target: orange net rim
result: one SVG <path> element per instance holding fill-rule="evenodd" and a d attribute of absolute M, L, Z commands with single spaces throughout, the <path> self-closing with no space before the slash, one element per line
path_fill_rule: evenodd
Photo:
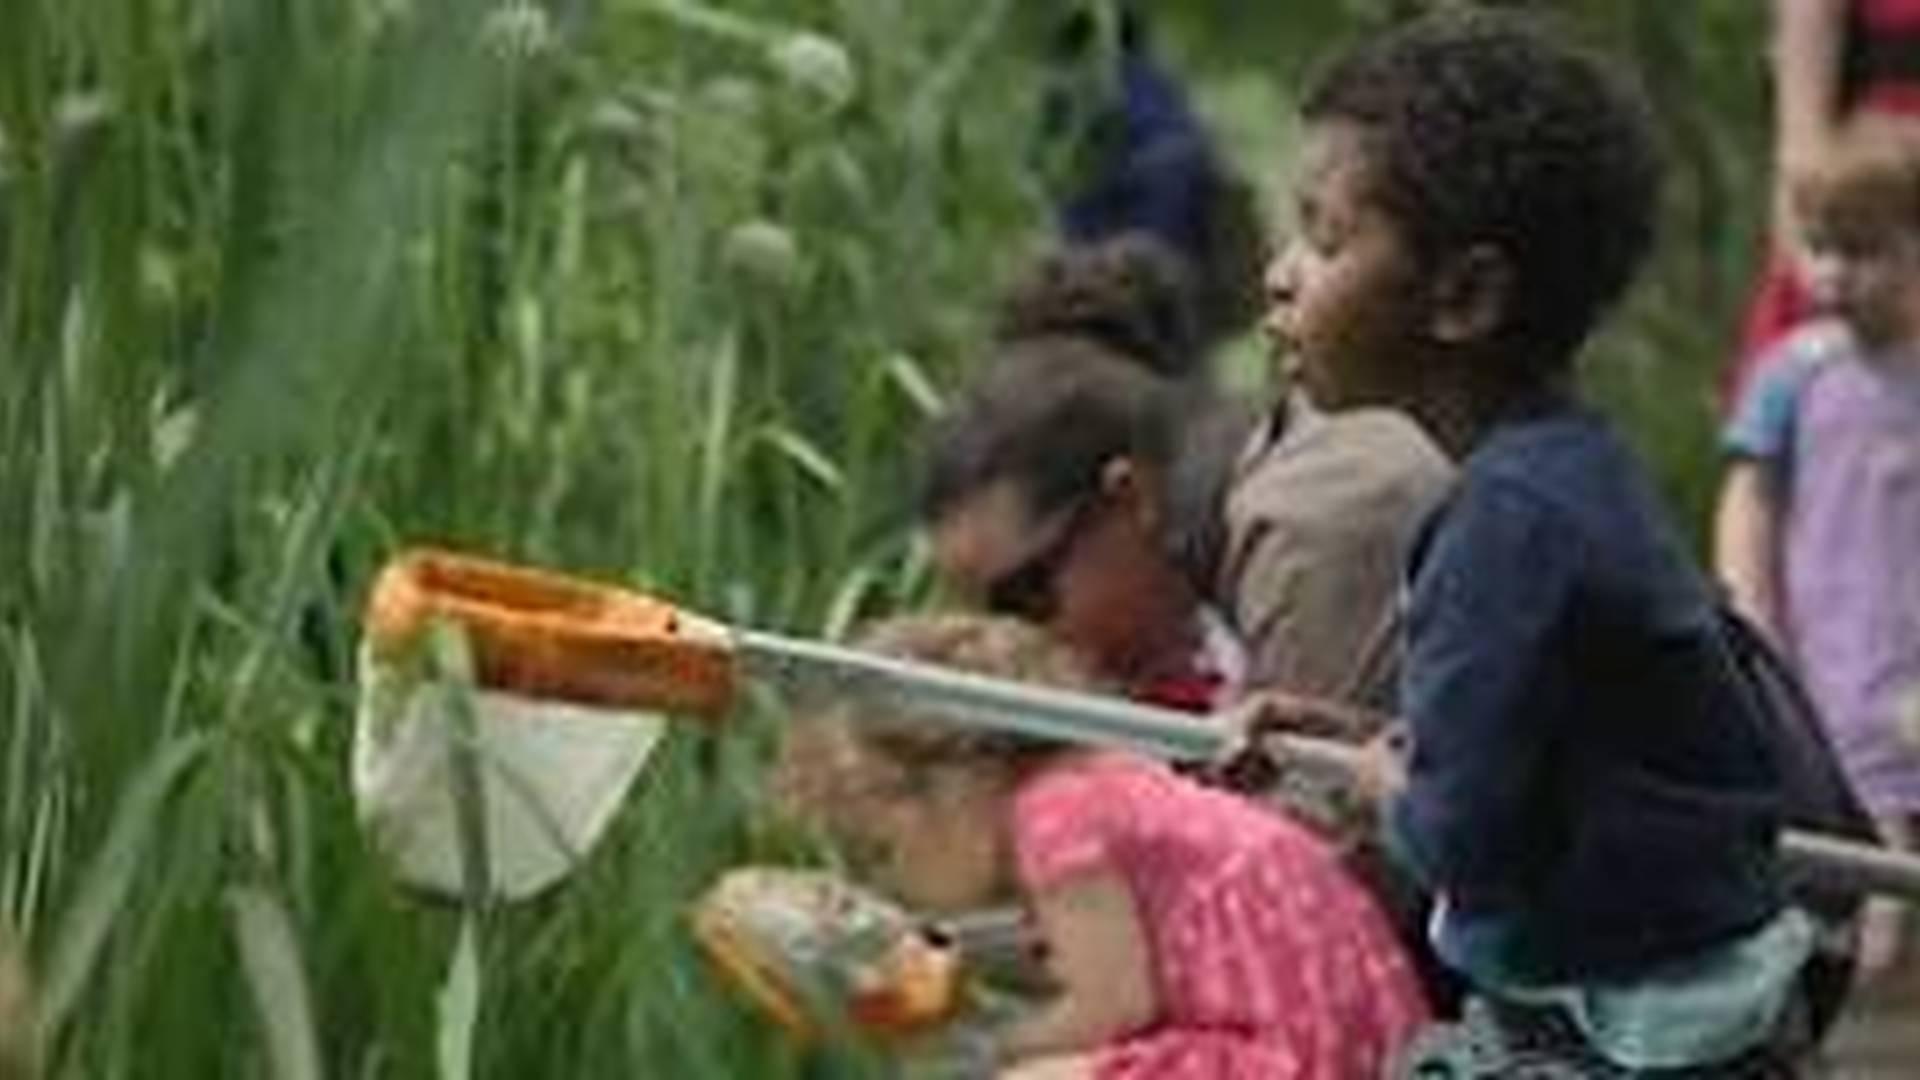
<path fill-rule="evenodd" d="M 437 548 L 419 548 L 397 555 L 379 574 L 367 601 L 364 632 L 374 656 L 389 657 L 411 645 L 434 620 L 448 620 L 467 632 L 482 685 L 589 704 L 719 715 L 731 706 L 738 680 L 731 638 L 723 626 L 687 613 L 664 600 L 614 585 Z"/>

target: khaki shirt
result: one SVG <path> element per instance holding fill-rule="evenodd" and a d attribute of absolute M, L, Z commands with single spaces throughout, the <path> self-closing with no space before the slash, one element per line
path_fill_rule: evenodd
<path fill-rule="evenodd" d="M 1398 596 L 1405 555 L 1419 525 L 1447 492 L 1456 470 L 1411 419 L 1390 410 L 1368 409 L 1332 414 L 1316 412 L 1296 397 L 1273 422 L 1262 423 L 1247 442 L 1224 499 L 1225 537 L 1214 585 L 1214 600 L 1244 642 L 1248 655 L 1247 685 L 1251 689 L 1271 688 L 1338 699 L 1376 709 L 1392 709 L 1399 647 L 1389 622 Z"/>

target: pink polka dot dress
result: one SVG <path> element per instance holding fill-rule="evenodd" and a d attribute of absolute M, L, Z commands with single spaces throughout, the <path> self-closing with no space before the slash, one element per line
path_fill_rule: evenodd
<path fill-rule="evenodd" d="M 1151 948 L 1159 1016 L 1150 1026 L 1099 1050 L 1098 1080 L 1375 1080 L 1429 1015 L 1412 967 L 1376 904 L 1321 841 L 1272 810 L 1184 779 L 1158 763 L 1116 752 L 1073 755 L 1024 782 L 1013 800 L 1013 832 L 1023 888 L 1035 894 L 1086 872 L 1115 871 L 1130 887 Z"/>

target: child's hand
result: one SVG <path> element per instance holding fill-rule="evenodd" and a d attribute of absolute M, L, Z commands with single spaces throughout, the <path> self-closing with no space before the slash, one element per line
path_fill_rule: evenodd
<path fill-rule="evenodd" d="M 1047 945 L 1050 970 L 1061 991 L 1043 1009 L 1012 1024 L 1006 1030 L 1000 1047 L 1008 1060 L 1042 1060 L 1053 1055 L 1082 1053 L 1150 1024 L 1159 1012 L 1150 944 L 1130 886 L 1116 869 L 1091 869 L 1028 896 L 1037 926 Z"/>
<path fill-rule="evenodd" d="M 1405 789 L 1407 781 L 1407 759 L 1411 748 L 1408 734 L 1403 726 L 1393 725 L 1360 747 L 1355 764 L 1356 785 L 1369 802 L 1378 808 Z"/>
<path fill-rule="evenodd" d="M 1238 730 L 1250 734 L 1282 733 L 1321 738 L 1350 738 L 1348 711 L 1335 702 L 1279 690 L 1264 690 L 1252 694 L 1228 710 L 1224 718 Z"/>
<path fill-rule="evenodd" d="M 1273 787 L 1285 769 L 1284 748 L 1275 735 L 1287 733 L 1311 722 L 1304 700 L 1281 692 L 1264 692 L 1249 696 L 1220 715 L 1217 720 L 1227 732 L 1227 743 L 1210 770 L 1216 780 L 1230 789 L 1243 792 L 1261 791 Z"/>
<path fill-rule="evenodd" d="M 1300 748 L 1289 749 L 1280 735 L 1318 740 L 1317 756 L 1346 758 L 1356 756 L 1347 749 L 1386 723 L 1384 718 L 1335 702 L 1278 691 L 1261 691 L 1233 707 L 1217 718 L 1229 732 L 1226 748 L 1214 763 L 1214 775 L 1225 785 L 1238 791 L 1258 791 L 1272 788 Z"/>
<path fill-rule="evenodd" d="M 1908 749 L 1914 752 L 1920 752 L 1920 684 L 1916 684 L 1908 689 L 1898 700 L 1895 707 L 1895 727 Z"/>
<path fill-rule="evenodd" d="M 1094 1075 L 1093 1060 L 1084 1055 L 1050 1057 L 1035 1059 L 1010 1067 L 999 1074 L 998 1080 L 1087 1080 Z"/>

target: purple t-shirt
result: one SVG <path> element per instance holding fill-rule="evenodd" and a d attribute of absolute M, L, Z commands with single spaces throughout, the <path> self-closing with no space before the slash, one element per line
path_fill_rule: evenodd
<path fill-rule="evenodd" d="M 1899 734 L 1894 716 L 1904 696 L 1920 689 L 1920 367 L 1871 362 L 1841 326 L 1818 322 L 1785 339 L 1746 393 L 1724 439 L 1730 454 L 1757 460 L 1772 471 L 1784 498 L 1784 594 L 1790 643 L 1844 765 L 1862 798 L 1876 814 L 1920 812 L 1920 750 Z"/>

